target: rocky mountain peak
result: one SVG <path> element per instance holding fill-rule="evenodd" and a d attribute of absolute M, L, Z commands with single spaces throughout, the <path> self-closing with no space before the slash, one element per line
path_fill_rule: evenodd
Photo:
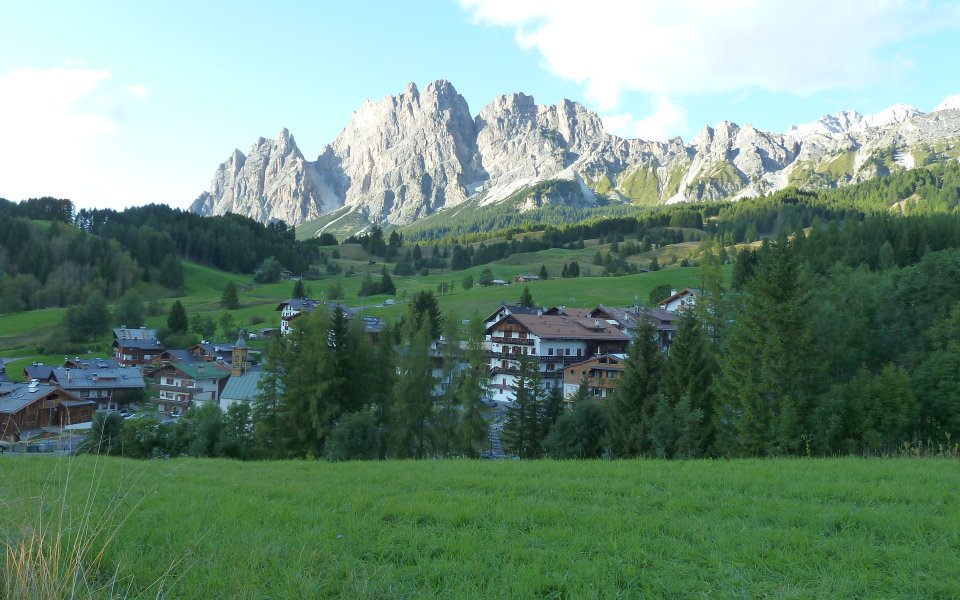
<path fill-rule="evenodd" d="M 263 221 L 280 218 L 293 225 L 339 209 L 356 212 L 370 222 L 405 224 L 435 212 L 471 200 L 483 205 L 513 198 L 519 207 L 537 207 L 546 202 L 593 203 L 597 198 L 648 203 L 743 197 L 770 192 L 791 185 L 814 187 L 842 185 L 914 165 L 913 147 L 926 159 L 935 151 L 953 158 L 960 141 L 960 94 L 943 100 L 934 113 L 924 114 L 912 106 L 897 104 L 870 116 L 844 110 L 792 128 L 784 135 L 726 121 L 702 129 L 689 144 L 677 137 L 664 143 L 622 139 L 606 132 L 598 115 L 577 102 L 565 99 L 554 105 L 538 105 L 533 97 L 522 93 L 499 95 L 473 116 L 465 100 L 448 80 L 428 82 L 422 89 L 410 82 L 403 92 L 361 105 L 335 140 L 325 147 L 315 162 L 305 160 L 292 134 L 284 128 L 274 140 L 259 138 L 246 156 L 237 149 L 216 170 L 209 190 L 196 199 L 191 209 L 204 214 L 240 213 Z M 898 149 L 891 160 L 890 147 Z"/>
<path fill-rule="evenodd" d="M 937 112 L 947 110 L 960 110 L 960 94 L 947 96 L 943 101 L 934 108 L 934 112 Z"/>

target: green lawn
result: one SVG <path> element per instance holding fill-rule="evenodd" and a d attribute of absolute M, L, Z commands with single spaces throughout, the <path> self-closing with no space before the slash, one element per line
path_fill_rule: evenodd
<path fill-rule="evenodd" d="M 66 309 L 62 308 L 50 308 L 10 314 L 0 315 L 0 347 L 6 339 L 24 335 L 32 334 L 40 330 L 47 330 L 57 324 L 63 319 Z"/>
<path fill-rule="evenodd" d="M 490 269 L 495 278 L 510 280 L 517 274 L 538 274 L 541 264 L 546 266 L 552 279 L 529 284 L 535 302 L 545 306 L 593 307 L 601 303 L 619 306 L 632 305 L 635 300 L 646 305 L 651 289 L 665 283 L 677 288 L 699 285 L 699 269 L 674 266 L 655 272 L 616 277 L 601 277 L 602 268 L 591 264 L 597 248 L 605 252 L 610 245 L 597 246 L 589 239 L 584 250 L 555 249 L 514 255 L 504 260 L 459 271 L 433 269 L 430 274 L 410 277 L 393 277 L 397 290 L 397 296 L 380 295 L 360 299 L 359 292 L 365 273 L 369 272 L 378 280 L 384 264 L 381 260 L 366 253 L 358 243 L 338 247 L 342 257 L 338 262 L 351 275 L 343 274 L 304 282 L 310 297 L 330 299 L 330 289 L 339 284 L 345 292 L 344 303 L 355 308 L 363 307 L 363 315 L 375 315 L 393 321 L 405 312 L 405 300 L 423 289 L 437 293 L 440 282 L 453 283 L 453 290 L 442 295 L 439 300 L 442 311 L 466 319 L 476 312 L 487 315 L 502 301 L 517 302 L 523 289 L 522 285 L 478 287 L 465 291 L 461 284 L 468 274 L 477 279 L 483 270 Z M 250 330 L 280 326 L 276 305 L 291 296 L 294 283 L 288 280 L 266 285 L 254 283 L 252 275 L 229 273 L 183 260 L 185 296 L 174 298 L 156 284 L 140 284 L 137 289 L 146 301 L 160 300 L 160 314 L 148 317 L 146 325 L 153 328 L 164 327 L 170 307 L 175 300 L 181 300 L 189 315 L 208 315 L 217 320 L 222 310 L 219 304 L 225 285 L 231 281 L 237 286 L 240 308 L 230 311 L 237 326 Z M 23 365 L 38 360 L 46 362 L 51 357 L 39 355 L 37 349 L 63 317 L 66 309 L 48 309 L 0 316 L 0 356 L 24 359 L 10 366 L 12 373 L 19 373 Z M 685 256 L 697 249 L 695 243 L 664 247 L 655 251 L 662 265 L 670 265 L 672 255 Z M 558 279 L 564 263 L 578 261 L 585 276 L 577 279 Z M 654 253 L 629 257 L 632 262 L 645 267 Z M 90 344 L 104 348 L 109 348 L 110 334 L 105 334 Z M 396 300 L 397 305 L 385 307 L 381 304 L 388 299 Z M 392 274 L 394 265 L 387 263 L 387 270 Z"/>
<path fill-rule="evenodd" d="M 335 464 L 297 461 L 256 463 L 185 459 L 144 463 L 104 458 L 93 506 L 120 502 L 121 514 L 130 513 L 106 554 L 103 571 L 120 574 L 135 589 L 145 588 L 172 567 L 170 597 L 181 598 L 717 598 L 960 598 L 960 515 L 958 462 L 949 459 L 558 462 L 427 461 Z M 0 540 L 14 539 L 38 520 L 41 492 L 53 511 L 61 484 L 49 483 L 73 471 L 65 506 L 76 521 L 94 475 L 94 459 L 0 456 Z M 130 491 L 125 500 L 116 500 L 117 491 Z"/>

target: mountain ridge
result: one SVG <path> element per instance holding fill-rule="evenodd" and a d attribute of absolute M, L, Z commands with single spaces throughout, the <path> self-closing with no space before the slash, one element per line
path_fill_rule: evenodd
<path fill-rule="evenodd" d="M 195 200 L 190 210 L 202 214 L 239 213 L 265 222 L 278 219 L 295 226 L 332 213 L 355 214 L 360 222 L 403 225 L 470 200 L 486 205 L 520 197 L 517 207 L 521 211 L 552 202 L 591 205 L 604 202 L 665 203 L 756 196 L 792 185 L 813 189 L 843 185 L 931 162 L 960 157 L 960 96 L 950 96 L 929 114 L 901 103 L 869 116 L 847 109 L 789 129 L 784 133 L 766 132 L 728 121 L 705 127 L 687 144 L 679 137 L 664 141 L 626 139 L 606 132 L 599 116 L 576 101 L 562 100 L 554 105 L 537 105 L 533 97 L 522 93 L 499 95 L 473 116 L 466 101 L 447 80 L 437 80 L 420 89 L 411 82 L 402 93 L 360 105 L 339 135 L 312 161 L 307 161 L 286 128 L 275 140 L 257 139 L 248 155 L 236 150 L 217 169 L 209 189 Z M 567 181 L 563 195 L 524 192 L 547 181 Z"/>

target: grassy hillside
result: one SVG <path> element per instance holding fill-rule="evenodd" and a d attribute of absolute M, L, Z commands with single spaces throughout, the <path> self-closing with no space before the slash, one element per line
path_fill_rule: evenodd
<path fill-rule="evenodd" d="M 446 312 L 465 319 L 475 312 L 487 314 L 501 301 L 516 302 L 523 289 L 522 285 L 480 287 L 464 290 L 461 283 L 469 274 L 476 280 L 484 269 L 490 269 L 495 278 L 509 280 L 520 274 L 537 274 L 543 264 L 552 279 L 528 284 L 536 302 L 542 305 L 593 306 L 602 303 L 610 305 L 630 305 L 636 300 L 646 304 L 651 289 L 664 283 L 679 288 L 699 285 L 699 269 L 673 266 L 656 272 L 617 277 L 601 277 L 604 268 L 592 265 L 594 254 L 611 250 L 611 244 L 598 245 L 595 240 L 586 240 L 584 250 L 553 249 L 512 255 L 503 260 L 464 270 L 432 269 L 428 275 L 393 278 L 397 289 L 397 296 L 384 295 L 361 298 L 359 292 L 364 275 L 369 271 L 376 280 L 384 266 L 392 274 L 395 266 L 369 254 L 358 244 L 344 244 L 335 248 L 341 257 L 334 261 L 344 271 L 340 275 L 326 275 L 304 282 L 309 296 L 329 298 L 331 289 L 337 285 L 344 290 L 346 305 L 364 309 L 364 313 L 394 320 L 405 312 L 405 300 L 421 290 L 429 290 L 439 295 L 439 283 L 453 284 L 453 289 L 440 296 L 440 307 Z M 279 326 L 276 304 L 292 295 L 293 281 L 283 281 L 271 284 L 256 284 L 250 274 L 231 273 L 183 260 L 184 290 L 174 296 L 158 284 L 139 282 L 135 288 L 147 304 L 156 302 L 159 313 L 147 317 L 147 326 L 157 328 L 165 325 L 170 306 L 176 300 L 182 301 L 189 315 L 211 316 L 216 320 L 222 312 L 219 303 L 225 286 L 232 281 L 238 289 L 240 308 L 230 312 L 237 326 L 251 330 L 260 327 Z M 0 357 L 20 359 L 10 365 L 10 375 L 18 378 L 24 365 L 34 361 L 59 362 L 63 359 L 56 351 L 52 355 L 37 350 L 63 318 L 67 309 L 46 309 L 0 316 Z M 697 252 L 697 243 L 689 242 L 662 247 L 653 251 L 631 256 L 627 260 L 642 269 L 656 256 L 661 265 L 670 265 Z M 578 260 L 584 278 L 557 280 L 565 263 Z M 109 352 L 110 334 L 104 334 L 85 348 L 100 353 Z M 395 306 L 382 306 L 383 301 L 393 298 Z"/>
<path fill-rule="evenodd" d="M 960 596 L 960 506 L 955 500 L 960 474 L 954 461 L 931 459 L 570 462 L 482 462 L 436 461 L 333 464 L 320 462 L 243 463 L 211 460 L 176 460 L 144 463 L 101 458 L 102 475 L 97 475 L 95 460 L 8 456 L 0 459 L 0 504 L 0 539 L 14 541 L 38 520 L 42 511 L 65 507 L 75 524 L 94 480 L 93 521 L 112 506 L 120 506 L 110 530 L 129 514 L 107 551 L 101 571 L 140 591 L 161 578 L 174 598 L 621 598 L 952 598 Z M 59 497 L 67 470 L 72 476 L 65 503 Z"/>

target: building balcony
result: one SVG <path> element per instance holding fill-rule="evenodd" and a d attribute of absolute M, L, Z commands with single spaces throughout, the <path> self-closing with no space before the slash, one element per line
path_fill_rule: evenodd
<path fill-rule="evenodd" d="M 526 356 L 535 359 L 538 357 L 534 354 L 523 354 L 511 352 L 498 351 L 488 351 L 488 356 L 496 358 L 508 359 L 513 360 L 519 360 L 522 356 Z"/>
<path fill-rule="evenodd" d="M 179 400 L 155 397 L 149 400 L 150 403 L 162 406 L 183 408 L 184 409 L 188 409 L 193 406 L 193 401 L 189 399 L 183 400 Z"/>
<path fill-rule="evenodd" d="M 177 385 L 157 384 L 156 388 L 162 391 L 169 391 L 179 393 L 190 394 L 203 390 L 194 384 L 190 385 Z"/>
<path fill-rule="evenodd" d="M 491 342 L 501 344 L 509 344 L 532 345 L 534 344 L 534 340 L 530 338 L 509 338 L 505 337 L 491 336 Z"/>
<path fill-rule="evenodd" d="M 584 356 L 548 355 L 542 355 L 539 357 L 542 362 L 551 362 L 572 364 L 586 360 Z"/>

